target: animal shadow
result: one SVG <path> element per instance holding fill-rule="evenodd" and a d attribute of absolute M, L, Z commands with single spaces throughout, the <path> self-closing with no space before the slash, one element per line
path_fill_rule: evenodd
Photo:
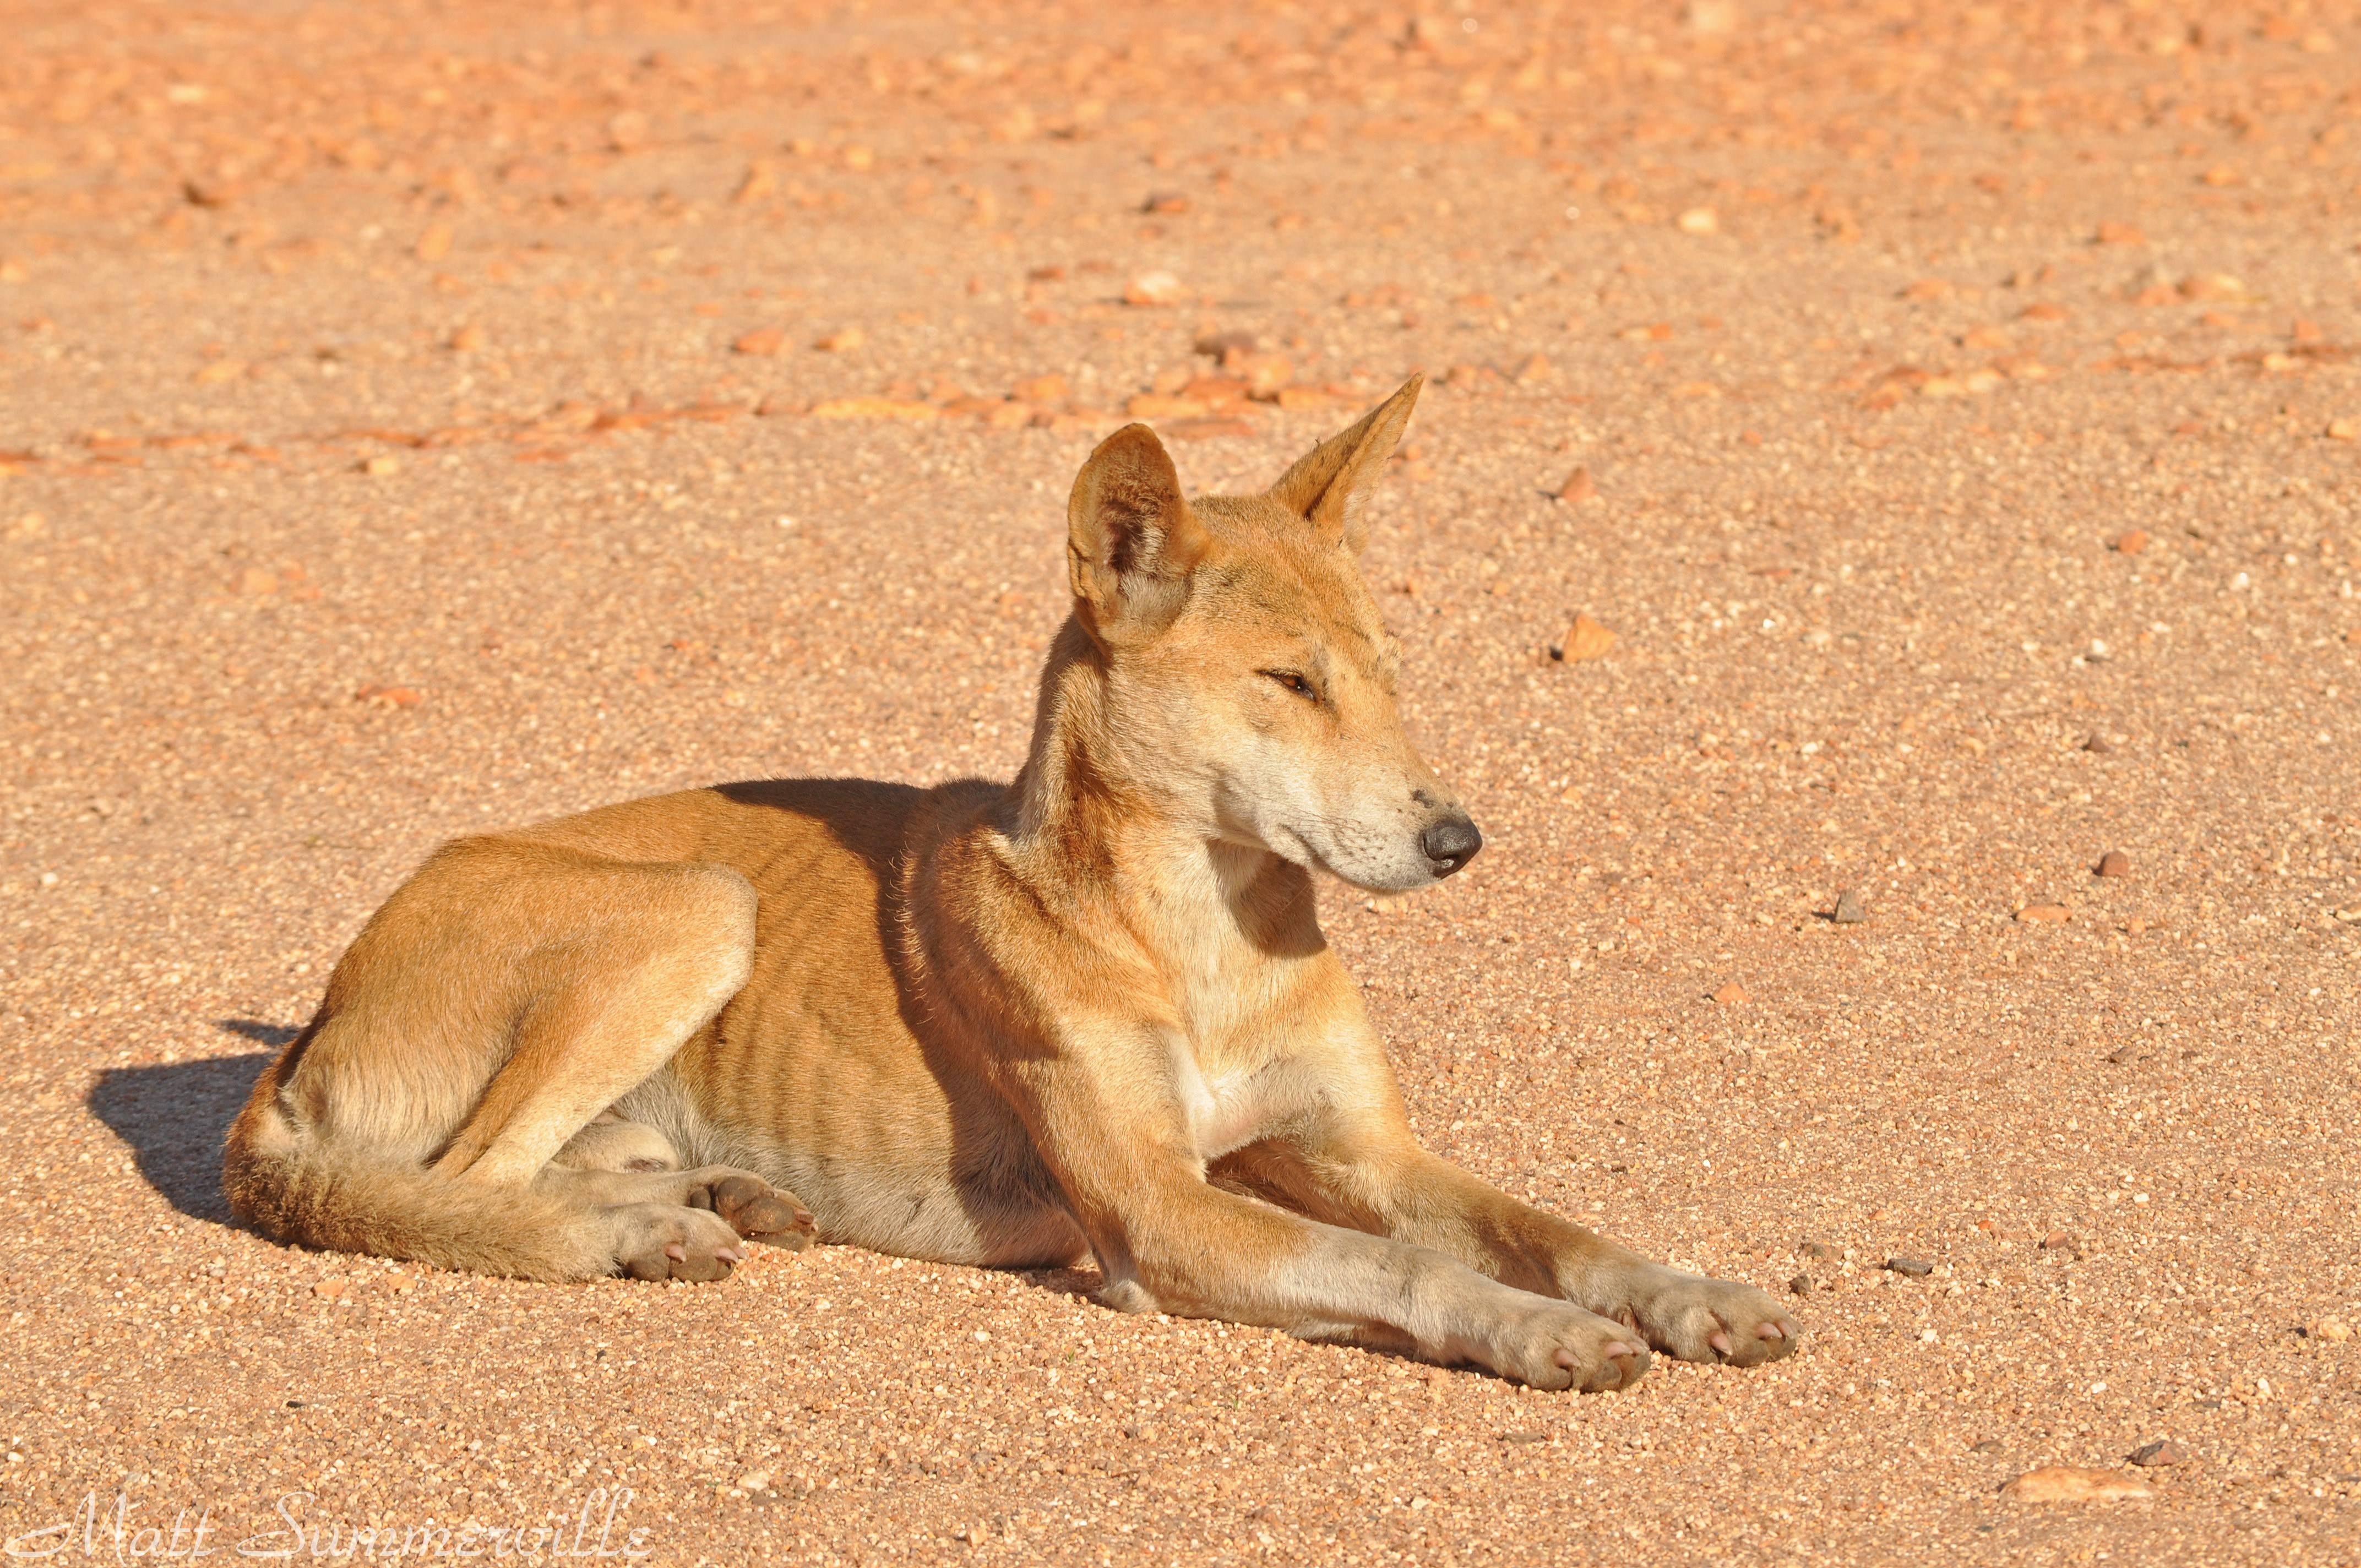
<path fill-rule="evenodd" d="M 176 1210 L 193 1218 L 227 1224 L 233 1221 L 220 1182 L 225 1133 L 262 1072 L 296 1029 L 244 1019 L 220 1020 L 219 1027 L 273 1048 L 196 1061 L 103 1069 L 88 1098 L 91 1111 L 131 1148 L 139 1175 Z"/>

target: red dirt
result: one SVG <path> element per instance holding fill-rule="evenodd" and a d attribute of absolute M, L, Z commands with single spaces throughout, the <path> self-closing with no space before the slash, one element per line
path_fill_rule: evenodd
<path fill-rule="evenodd" d="M 99 1514 L 68 1553 L 210 1507 L 209 1547 L 287 1545 L 277 1498 L 318 1524 L 527 1526 L 608 1506 L 655 1562 L 1234 1561 L 2295 1563 L 2361 1554 L 2361 1301 L 2354 1135 L 2361 1075 L 2361 566 L 2360 9 L 1734 3 L 1385 12 L 1269 5 L 67 5 L 0 7 L 0 1080 L 9 1086 L 0 1536 Z M 1333 896 L 1330 926 L 1392 1039 L 1422 1132 L 1477 1171 L 1689 1266 L 1807 1292 L 1801 1354 L 1751 1375 L 1664 1365 L 1629 1395 L 1575 1398 L 1246 1330 L 1104 1311 L 1082 1277 L 980 1274 L 832 1249 L 759 1255 L 722 1286 L 539 1288 L 279 1249 L 226 1224 L 214 1172 L 221 1128 L 359 921 L 438 839 L 644 792 L 770 772 L 928 780 L 1014 768 L 1059 595 L 1062 495 L 1088 444 L 1144 400 L 1197 487 L 1255 485 L 1415 367 L 1436 380 L 1376 520 L 1368 567 L 1405 641 L 1413 719 L 1492 841 L 1467 875 L 1400 905 Z M 2045 1464 L 2110 1468 L 2158 1438 L 2184 1459 L 2133 1471 L 2152 1500 L 2027 1503 L 1998 1487 Z M 1598 657 L 1552 659 L 1579 613 L 1615 636 Z"/>

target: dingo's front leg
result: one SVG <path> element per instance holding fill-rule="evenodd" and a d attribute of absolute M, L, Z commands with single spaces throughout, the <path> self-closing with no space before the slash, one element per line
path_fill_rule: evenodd
<path fill-rule="evenodd" d="M 1647 1370 L 1649 1352 L 1632 1329 L 1583 1307 L 1488 1277 L 1443 1252 L 1286 1213 L 1209 1185 L 1173 1108 L 1135 1095 L 1161 1051 L 1135 1064 L 1058 1059 L 1025 1063 L 1012 1093 L 1107 1277 L 1102 1298 L 1114 1306 L 1277 1327 L 1308 1339 L 1349 1341 L 1444 1363 L 1474 1362 L 1538 1388 L 1599 1390 L 1625 1387 Z"/>
<path fill-rule="evenodd" d="M 1581 1226 L 1526 1205 L 1419 1146 L 1405 1130 L 1330 1128 L 1315 1147 L 1299 1138 L 1255 1145 L 1216 1166 L 1216 1177 L 1312 1215 L 1445 1254 L 1492 1277 L 1531 1291 L 1563 1298 L 1625 1325 L 1654 1348 L 1685 1361 L 1752 1365 L 1791 1354 L 1799 1341 L 1798 1325 L 1773 1297 L 1752 1286 L 1690 1274 L 1652 1261 Z"/>

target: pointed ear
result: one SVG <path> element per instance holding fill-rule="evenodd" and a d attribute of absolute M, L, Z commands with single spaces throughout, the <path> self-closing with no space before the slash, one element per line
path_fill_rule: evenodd
<path fill-rule="evenodd" d="M 1344 432 L 1324 442 L 1294 464 L 1268 492 L 1269 497 L 1311 522 L 1323 539 L 1343 544 L 1356 554 L 1365 546 L 1367 506 L 1389 456 L 1392 454 L 1408 422 L 1422 384 L 1422 376 L 1414 376 L 1393 395 Z"/>
<path fill-rule="evenodd" d="M 1079 473 L 1069 501 L 1071 582 L 1085 628 L 1102 643 L 1159 630 L 1174 618 L 1186 601 L 1188 574 L 1203 556 L 1212 541 L 1183 499 L 1173 461 L 1146 424 L 1131 423 L 1111 435 L 1096 448 Z"/>

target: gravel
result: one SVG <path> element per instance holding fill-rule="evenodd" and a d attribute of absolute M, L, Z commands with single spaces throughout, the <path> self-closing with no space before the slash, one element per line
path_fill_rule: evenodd
<path fill-rule="evenodd" d="M 1891 1562 L 1900 1541 L 1959 1562 L 2265 1563 L 2349 1558 L 2361 1524 L 2361 1347 L 2313 1326 L 2361 1312 L 2353 1147 L 2361 1028 L 2361 486 L 2352 148 L 2361 13 L 1958 5 L 1495 7 L 1421 15 L 1256 6 L 547 7 L 16 5 L 0 91 L 0 1070 L 20 1160 L 6 1182 L 0 1534 L 211 1508 L 209 1544 L 286 1545 L 287 1524 L 563 1531 L 658 1562 Z M 1582 1399 L 1244 1329 L 1103 1310 L 1090 1273 L 984 1274 L 833 1249 L 756 1255 L 720 1286 L 542 1288 L 275 1248 L 227 1223 L 215 1175 L 221 1129 L 370 909 L 445 838 L 713 779 L 848 773 L 924 784 L 1016 767 L 1061 593 L 1062 498 L 1089 444 L 1152 398 L 1192 485 L 1257 485 L 1415 368 L 1433 385 L 1373 517 L 1367 572 L 1401 644 L 1411 720 L 1487 834 L 1469 872 L 1417 900 L 1324 894 L 1324 922 L 1390 1044 L 1420 1135 L 1480 1176 L 1690 1267 L 1770 1284 L 1809 1269 L 1801 1354 L 1751 1375 L 1662 1365 L 1631 1394 Z M 2191 1455 L 2122 1502 L 2120 1457 L 2163 1430 Z M 2094 1472 L 2036 1505 L 1998 1488 L 2053 1467 Z M 1828 889 L 1853 888 L 1876 919 L 1833 935 Z M 1944 1263 L 1906 1283 L 1876 1264 L 1897 1252 Z M 2092 878 L 2103 844 L 2141 874 Z"/>

